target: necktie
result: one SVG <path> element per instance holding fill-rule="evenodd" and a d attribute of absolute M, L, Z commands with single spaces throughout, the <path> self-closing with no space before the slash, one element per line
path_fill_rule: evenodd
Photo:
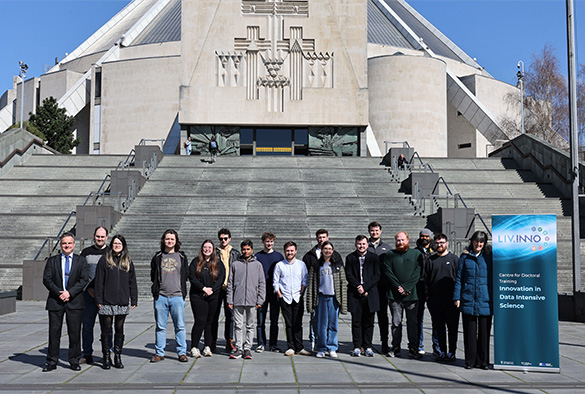
<path fill-rule="evenodd" d="M 70 273 L 70 260 L 71 256 L 65 256 L 65 290 L 67 289 L 68 281 Z"/>

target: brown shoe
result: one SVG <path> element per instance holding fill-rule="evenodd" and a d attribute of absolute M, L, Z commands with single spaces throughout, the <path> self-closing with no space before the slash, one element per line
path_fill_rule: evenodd
<path fill-rule="evenodd" d="M 181 362 L 187 362 L 189 361 L 187 356 L 184 354 L 181 355 L 180 354 L 178 360 Z"/>
<path fill-rule="evenodd" d="M 156 355 L 154 355 L 150 360 L 151 363 L 155 363 L 161 361 L 162 361 L 166 358 L 164 356 Z"/>

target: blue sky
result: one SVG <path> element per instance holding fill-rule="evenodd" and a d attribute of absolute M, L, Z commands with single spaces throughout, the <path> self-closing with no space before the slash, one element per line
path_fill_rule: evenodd
<path fill-rule="evenodd" d="M 546 43 L 553 45 L 562 64 L 562 69 L 566 74 L 566 43 L 565 0 L 406 0 L 419 12 L 496 78 L 511 84 L 516 84 L 516 65 L 520 59 L 528 66 L 534 53 L 541 51 Z M 0 47 L 0 95 L 12 86 L 12 76 L 18 74 L 18 61 L 23 60 L 29 67 L 27 78 L 43 74 L 46 67 L 54 64 L 55 57 L 62 59 L 67 53 L 72 51 L 126 5 L 130 1 L 108 0 L 0 0 L 0 36 L 2 40 Z M 585 0 L 574 0 L 576 12 L 577 60 L 585 63 Z"/>

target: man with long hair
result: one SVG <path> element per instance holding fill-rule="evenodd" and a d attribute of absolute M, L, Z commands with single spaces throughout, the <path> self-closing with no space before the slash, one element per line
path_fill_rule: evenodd
<path fill-rule="evenodd" d="M 151 261 L 151 275 L 154 310 L 156 323 L 155 354 L 150 361 L 154 363 L 165 359 L 166 336 L 166 329 L 169 313 L 171 316 L 174 324 L 178 358 L 180 362 L 187 362 L 188 358 L 186 354 L 187 350 L 184 313 L 187 290 L 188 264 L 186 255 L 180 249 L 181 243 L 177 232 L 171 228 L 163 233 L 160 243 L 160 251 L 155 254 Z"/>

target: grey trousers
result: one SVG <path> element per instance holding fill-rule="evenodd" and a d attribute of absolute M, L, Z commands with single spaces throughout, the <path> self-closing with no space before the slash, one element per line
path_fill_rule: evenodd
<path fill-rule="evenodd" d="M 256 327 L 256 310 L 255 306 L 233 306 L 234 332 L 235 347 L 239 350 L 250 350 L 252 345 L 253 340 Z"/>
<path fill-rule="evenodd" d="M 417 351 L 419 342 L 418 332 L 417 309 L 418 301 L 390 301 L 390 306 L 392 317 L 392 349 L 400 349 L 402 340 L 402 324 L 403 314 L 406 314 L 408 342 L 408 348 Z"/>

